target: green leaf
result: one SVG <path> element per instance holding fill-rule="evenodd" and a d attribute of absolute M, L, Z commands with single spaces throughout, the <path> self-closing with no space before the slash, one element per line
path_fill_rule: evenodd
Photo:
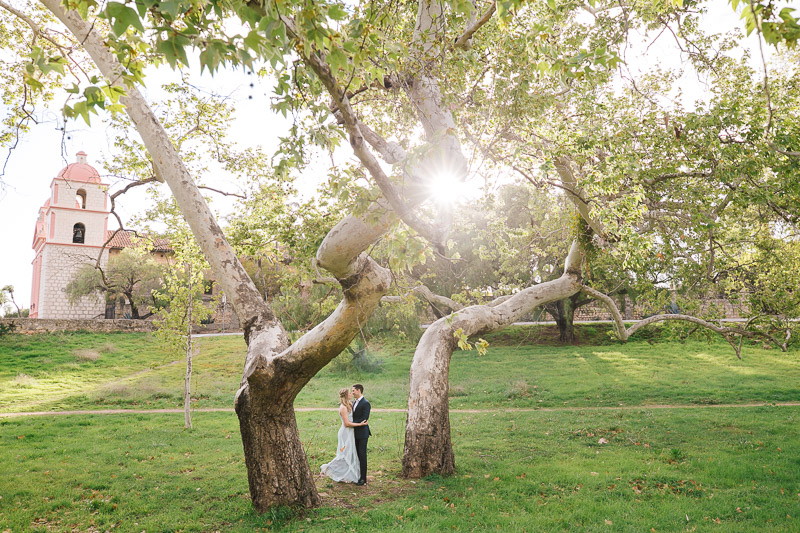
<path fill-rule="evenodd" d="M 328 6 L 328 17 L 334 20 L 343 20 L 348 17 L 348 13 L 341 6 L 337 4 L 332 5 Z"/>
<path fill-rule="evenodd" d="M 178 15 L 181 11 L 181 3 L 178 1 L 168 1 L 166 2 L 162 2 L 158 4 L 158 8 L 160 12 L 169 16 L 169 18 L 173 20 L 177 18 Z"/>
<path fill-rule="evenodd" d="M 36 90 L 40 90 L 44 88 L 44 85 L 32 76 L 27 73 L 24 76 L 24 83 L 29 86 Z"/>
<path fill-rule="evenodd" d="M 139 15 L 136 10 L 124 4 L 117 2 L 110 2 L 106 9 L 106 15 L 108 20 L 112 22 L 112 30 L 115 35 L 120 36 L 124 34 L 128 28 L 132 26 L 141 32 L 145 32 Z"/>
<path fill-rule="evenodd" d="M 174 35 L 165 40 L 158 40 L 156 47 L 157 51 L 164 55 L 165 58 L 172 68 L 174 69 L 179 59 L 185 65 L 189 64 L 185 49 L 188 40 L 180 35 Z"/>

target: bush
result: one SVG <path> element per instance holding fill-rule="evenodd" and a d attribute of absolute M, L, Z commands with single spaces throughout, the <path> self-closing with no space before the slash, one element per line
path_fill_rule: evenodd
<path fill-rule="evenodd" d="M 356 340 L 343 352 L 331 362 L 329 366 L 332 372 L 345 374 L 356 373 L 365 373 L 369 374 L 382 372 L 384 364 L 383 360 L 376 358 L 360 340 Z"/>
<path fill-rule="evenodd" d="M 0 323 L 0 337 L 7 334 L 12 333 L 16 326 L 12 323 L 4 324 L 6 323 Z"/>

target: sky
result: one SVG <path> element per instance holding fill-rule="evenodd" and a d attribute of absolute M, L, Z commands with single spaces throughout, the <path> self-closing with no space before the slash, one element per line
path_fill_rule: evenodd
<path fill-rule="evenodd" d="M 60 114 L 56 109 L 43 112 L 44 120 L 23 137 L 6 162 L 8 151 L 0 151 L 0 165 L 6 164 L 2 179 L 6 186 L 0 190 L 0 286 L 14 285 L 17 304 L 22 308 L 28 307 L 30 302 L 33 252 L 32 247 L 33 231 L 39 208 L 49 196 L 51 180 L 68 164 L 75 162 L 75 154 L 83 149 L 88 155 L 88 163 L 96 167 L 102 176 L 102 161 L 109 155 L 112 139 L 98 119 L 90 128 L 81 120 L 68 123 L 66 132 L 60 131 Z M 277 137 L 286 129 L 287 121 L 269 110 L 270 81 L 240 72 L 226 72 L 213 78 L 206 76 L 192 79 L 192 83 L 220 94 L 231 95 L 236 102 L 235 120 L 229 137 L 243 147 L 259 145 L 270 155 L 277 146 Z M 667 39 L 663 37 L 639 61 L 628 55 L 633 73 L 650 65 L 680 61 L 677 52 Z M 716 1 L 706 21 L 709 31 L 725 31 L 742 26 L 726 1 Z M 124 220 L 144 206 L 145 200 L 143 193 L 124 196 L 119 202 L 119 210 Z M 171 74 L 158 72 L 148 75 L 148 87 L 156 87 L 170 79 Z M 220 176 L 208 185 L 231 191 L 237 185 Z M 757 41 L 752 35 L 747 44 L 754 57 L 758 57 Z M 702 88 L 685 92 L 689 98 L 701 95 Z M 109 229 L 115 228 L 116 224 L 109 220 Z"/>

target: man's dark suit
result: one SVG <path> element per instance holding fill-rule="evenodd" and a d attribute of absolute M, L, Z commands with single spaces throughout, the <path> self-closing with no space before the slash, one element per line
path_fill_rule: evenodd
<path fill-rule="evenodd" d="M 367 445 L 368 439 L 371 434 L 368 424 L 364 426 L 359 426 L 354 428 L 354 432 L 356 451 L 360 466 L 359 483 L 366 482 L 367 462 Z M 353 422 L 358 423 L 369 419 L 371 406 L 363 395 L 356 405 L 353 411 Z"/>

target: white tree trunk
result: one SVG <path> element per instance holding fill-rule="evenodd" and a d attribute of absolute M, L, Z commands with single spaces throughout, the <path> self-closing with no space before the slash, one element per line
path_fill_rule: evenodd
<path fill-rule="evenodd" d="M 450 434 L 448 400 L 449 385 L 448 381 L 450 360 L 458 340 L 455 335 L 458 330 L 467 336 L 495 331 L 509 325 L 530 310 L 546 303 L 568 297 L 581 290 L 581 265 L 583 257 L 577 243 L 573 243 L 565 264 L 564 273 L 559 279 L 530 287 L 494 306 L 488 305 L 466 307 L 438 320 L 426 329 L 415 351 L 411 367 L 408 408 L 402 471 L 403 477 L 418 478 L 434 473 L 446 476 L 455 472 L 455 465 Z"/>

